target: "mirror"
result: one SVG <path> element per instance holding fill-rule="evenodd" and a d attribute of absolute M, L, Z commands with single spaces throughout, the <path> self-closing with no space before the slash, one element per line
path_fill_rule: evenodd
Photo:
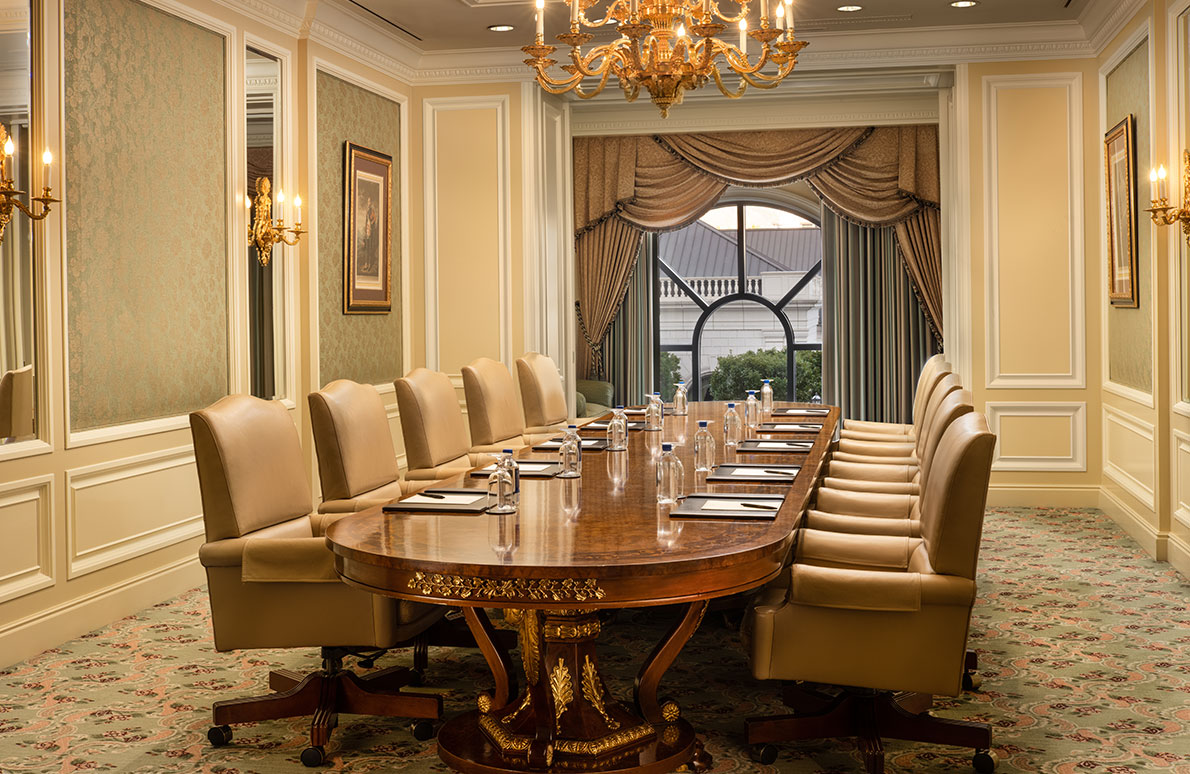
<path fill-rule="evenodd" d="M 251 373 L 250 378 L 251 395 L 264 399 L 286 398 L 285 367 L 285 295 L 286 253 L 283 245 L 275 246 L 268 257 L 260 255 L 254 245 L 249 245 L 248 257 L 249 324 Z M 280 107 L 281 67 L 276 58 L 250 48 L 246 52 L 246 190 L 250 201 L 256 196 L 258 180 L 269 179 L 274 197 L 287 186 L 281 178 Z M 281 217 L 274 205 L 273 217 Z M 249 208 L 249 228 L 253 213 Z"/>
<path fill-rule="evenodd" d="M 36 438 L 35 362 L 36 344 L 34 297 L 35 274 L 33 260 L 33 221 L 15 210 L 0 243 L 0 444 Z M 14 152 L 8 168 L 16 190 L 28 192 L 43 181 L 33 181 L 34 152 L 30 130 L 31 92 L 30 9 L 29 4 L 5 3 L 0 14 L 0 122 L 13 140 Z M 22 197 L 27 204 L 29 194 Z"/>

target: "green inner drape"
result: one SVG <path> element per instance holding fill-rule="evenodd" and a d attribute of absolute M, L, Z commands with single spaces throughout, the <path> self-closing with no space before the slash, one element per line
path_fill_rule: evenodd
<path fill-rule="evenodd" d="M 899 253 L 893 227 L 867 227 L 848 222 L 824 207 L 822 221 L 824 263 L 824 311 L 823 374 L 825 403 L 840 405 L 844 417 L 864 420 L 910 423 L 917 376 L 924 362 L 936 352 L 936 345 Z"/>
<path fill-rule="evenodd" d="M 605 378 L 614 384 L 615 402 L 626 405 L 640 402 L 645 394 L 651 391 L 653 371 L 652 311 L 653 305 L 653 279 L 651 247 L 654 241 L 646 238 L 627 289 L 624 300 L 611 326 L 604 346 Z"/>

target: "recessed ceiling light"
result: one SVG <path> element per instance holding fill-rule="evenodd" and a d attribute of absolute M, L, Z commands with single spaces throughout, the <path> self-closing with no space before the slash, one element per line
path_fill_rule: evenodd
<path fill-rule="evenodd" d="M 862 10 L 862 6 L 856 5 L 844 5 L 838 7 L 836 11 L 843 12 L 856 12 Z"/>
<path fill-rule="evenodd" d="M 503 24 L 495 24 L 487 27 L 488 31 L 499 32 L 509 32 L 515 29 L 513 25 Z"/>
<path fill-rule="evenodd" d="M 975 6 L 979 4 L 978 0 L 956 0 L 950 3 L 951 6 L 957 8 L 969 8 Z"/>

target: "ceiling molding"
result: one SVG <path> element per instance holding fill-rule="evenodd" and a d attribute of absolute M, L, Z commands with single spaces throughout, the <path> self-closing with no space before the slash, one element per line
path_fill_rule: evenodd
<path fill-rule="evenodd" d="M 305 20 L 303 11 L 306 3 L 292 0 L 215 0 L 218 4 L 253 18 L 276 30 L 292 36 L 300 36 Z M 286 8 L 287 5 L 295 8 Z"/>
<path fill-rule="evenodd" d="M 352 4 L 338 0 L 312 0 L 318 4 L 309 26 L 309 39 L 412 85 L 417 83 L 419 76 L 418 63 L 422 56 L 421 51 L 388 28 Z M 265 2 L 268 0 L 247 0 L 253 2 Z"/>
<path fill-rule="evenodd" d="M 1148 3 L 1144 0 L 1091 0 L 1080 15 L 1079 22 L 1082 26 L 1096 56 L 1102 53 L 1112 41 Z"/>

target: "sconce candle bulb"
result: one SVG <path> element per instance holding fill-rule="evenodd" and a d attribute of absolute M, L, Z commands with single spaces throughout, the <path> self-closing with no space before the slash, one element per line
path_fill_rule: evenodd
<path fill-rule="evenodd" d="M 51 209 L 51 205 L 60 201 L 53 197 L 50 182 L 50 165 L 53 157 L 47 149 L 43 155 L 44 171 L 44 183 L 42 195 L 38 197 L 32 197 L 32 201 L 40 203 L 40 210 L 35 212 L 33 208 L 24 204 L 19 197 L 26 193 L 16 188 L 12 168 L 12 162 L 15 146 L 5 127 L 0 124 L 0 135 L 3 139 L 4 157 L 0 177 L 0 243 L 2 243 L 7 226 L 11 221 L 14 209 L 22 212 L 33 221 L 40 221 L 47 217 Z"/>
<path fill-rule="evenodd" d="M 1190 150 L 1184 152 L 1183 195 L 1181 207 L 1172 206 L 1169 202 L 1167 173 L 1163 164 L 1150 172 L 1152 207 L 1146 210 L 1151 216 L 1153 223 L 1158 226 L 1164 226 L 1180 223 L 1190 245 L 1190 187 Z"/>
<path fill-rule="evenodd" d="M 253 216 L 249 228 L 249 245 L 257 248 L 258 259 L 262 266 L 267 266 L 270 260 L 273 246 L 278 243 L 293 246 L 297 245 L 305 231 L 301 229 L 300 197 L 295 197 L 295 205 L 297 209 L 297 222 L 293 228 L 286 228 L 283 213 L 276 219 L 272 218 L 271 183 L 267 177 L 259 177 L 256 182 L 256 194 L 254 199 L 248 203 Z M 285 198 L 283 191 L 279 189 L 277 193 L 277 202 L 278 210 L 282 210 Z"/>

